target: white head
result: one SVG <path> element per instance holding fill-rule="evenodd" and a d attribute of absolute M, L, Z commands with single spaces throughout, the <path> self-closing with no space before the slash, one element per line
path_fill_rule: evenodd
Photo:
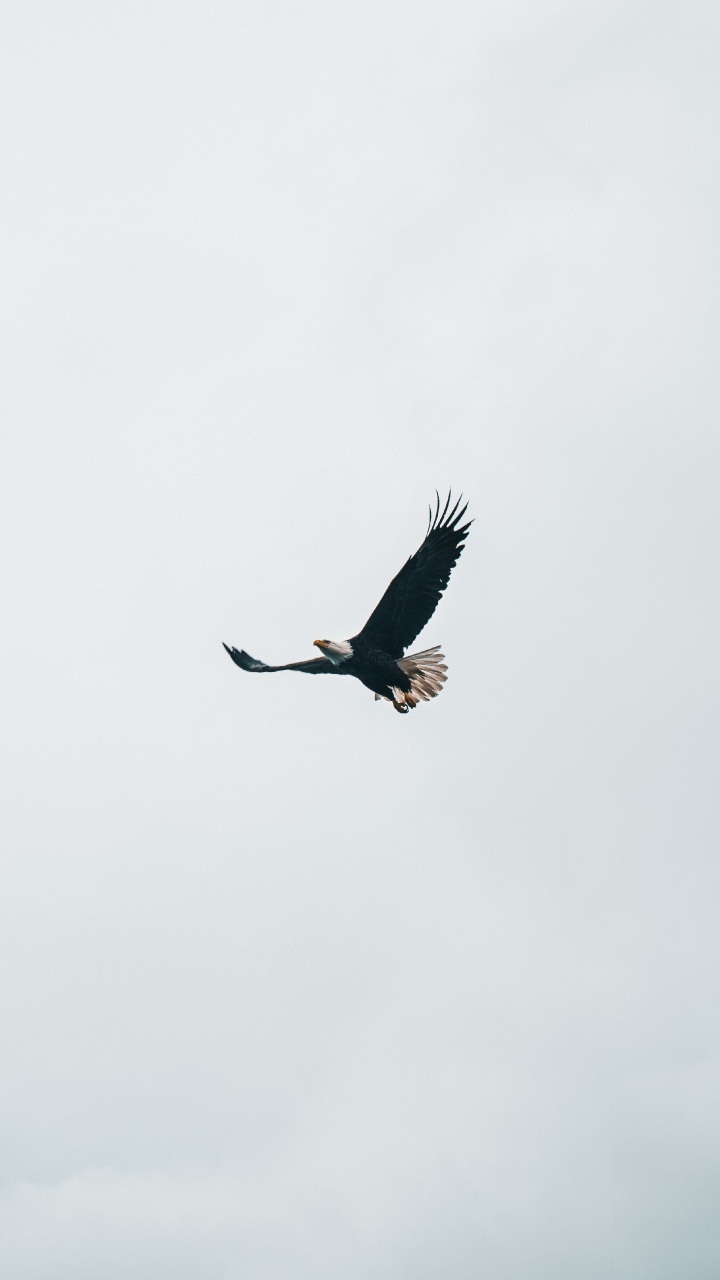
<path fill-rule="evenodd" d="M 335 665 L 340 665 L 344 662 L 348 661 L 353 655 L 353 650 L 349 641 L 334 642 L 334 641 L 324 639 L 322 640 L 316 640 L 313 642 L 330 661 Z"/>

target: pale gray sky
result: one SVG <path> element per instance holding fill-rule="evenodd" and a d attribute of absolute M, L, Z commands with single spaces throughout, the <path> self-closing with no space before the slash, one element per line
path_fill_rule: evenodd
<path fill-rule="evenodd" d="M 52 4 L 7 4 L 0 34 L 3 459 L 2 762 L 0 1259 L 7 1280 L 713 1280 L 720 1272 L 719 550 L 718 195 L 720 14 L 715 3 L 508 3 Z M 446 597 L 421 639 L 446 651 L 450 677 L 440 698 L 403 719 L 354 681 L 246 676 L 223 653 L 223 639 L 273 662 L 310 656 L 314 636 L 351 636 L 422 535 L 433 492 L 464 489 L 476 522 Z"/>

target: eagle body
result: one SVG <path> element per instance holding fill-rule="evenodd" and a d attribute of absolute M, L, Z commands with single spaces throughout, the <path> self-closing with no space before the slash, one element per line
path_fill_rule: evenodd
<path fill-rule="evenodd" d="M 351 651 L 349 655 L 335 660 L 328 652 L 328 645 L 333 642 L 321 641 L 314 642 L 335 663 L 338 673 L 354 676 L 379 697 L 392 700 L 392 691 L 395 687 L 404 693 L 409 693 L 411 688 L 410 678 L 402 669 L 394 658 L 376 646 L 368 643 L 360 635 L 346 642 Z"/>
<path fill-rule="evenodd" d="M 405 652 L 431 617 L 448 583 L 451 571 L 462 551 L 471 523 L 461 524 L 467 507 L 458 510 L 461 500 L 450 510 L 449 494 L 441 514 L 438 495 L 435 513 L 431 509 L 425 540 L 392 581 L 378 604 L 359 633 L 346 641 L 315 640 L 323 656 L 274 667 L 251 657 L 247 652 L 223 645 L 234 662 L 244 670 L 252 672 L 300 671 L 311 674 L 341 674 L 353 676 L 374 693 L 376 700 L 389 700 L 398 712 L 406 713 L 422 701 L 436 697 L 445 681 L 447 668 L 439 646 L 412 654 Z"/>

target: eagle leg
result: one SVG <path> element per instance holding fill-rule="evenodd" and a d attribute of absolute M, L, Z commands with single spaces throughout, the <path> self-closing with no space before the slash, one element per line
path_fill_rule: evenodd
<path fill-rule="evenodd" d="M 392 688 L 393 699 L 392 699 L 394 708 L 400 713 L 404 714 L 408 712 L 414 704 L 411 698 L 398 688 Z"/>

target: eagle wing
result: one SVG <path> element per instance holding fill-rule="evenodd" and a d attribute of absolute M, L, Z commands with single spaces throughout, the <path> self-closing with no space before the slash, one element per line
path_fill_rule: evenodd
<path fill-rule="evenodd" d="M 397 659 L 422 630 L 434 612 L 448 583 L 451 571 L 461 554 L 472 520 L 461 526 L 468 504 L 459 509 L 462 496 L 450 511 L 450 493 L 441 514 L 439 494 L 434 515 L 431 507 L 427 533 L 421 546 L 408 560 L 392 581 L 356 639 L 360 638 L 367 643 L 384 651 Z"/>
<path fill-rule="evenodd" d="M 223 646 L 234 662 L 244 670 L 252 672 L 274 672 L 286 670 L 293 670 L 316 674 L 338 673 L 338 668 L 328 659 L 321 656 L 299 662 L 275 666 L 266 664 L 252 657 L 245 651 L 229 647 L 223 641 Z"/>

